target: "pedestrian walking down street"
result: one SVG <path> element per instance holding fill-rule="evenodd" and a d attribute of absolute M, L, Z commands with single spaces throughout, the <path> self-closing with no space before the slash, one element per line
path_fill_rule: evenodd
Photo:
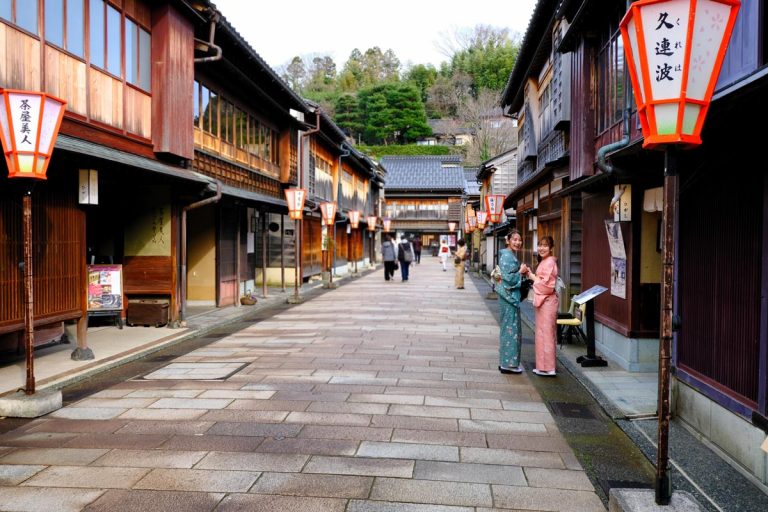
<path fill-rule="evenodd" d="M 454 263 L 455 271 L 455 287 L 458 289 L 464 289 L 464 280 L 465 260 L 467 251 L 466 242 L 463 238 L 458 240 L 457 245 L 457 249 L 455 253 Z"/>
<path fill-rule="evenodd" d="M 552 236 L 545 236 L 538 242 L 538 255 L 542 258 L 536 269 L 536 273 L 528 272 L 529 276 L 533 281 L 535 320 L 535 348 L 536 366 L 533 372 L 538 375 L 545 376 L 556 376 L 556 325 L 559 300 L 555 292 L 557 283 L 558 269 L 556 260 L 553 254 L 554 242 Z"/>
<path fill-rule="evenodd" d="M 438 250 L 438 256 L 442 265 L 443 271 L 447 271 L 447 262 L 450 255 L 450 248 L 445 240 L 441 240 L 439 249 Z"/>
<path fill-rule="evenodd" d="M 415 257 L 413 246 L 405 235 L 401 238 L 401 242 L 398 246 L 398 256 L 397 258 L 400 264 L 401 276 L 403 282 L 409 281 L 409 270 L 410 264 L 414 261 Z"/>
<path fill-rule="evenodd" d="M 393 277 L 397 266 L 396 259 L 396 249 L 393 241 L 391 235 L 385 233 L 381 248 L 384 265 L 385 281 L 390 281 Z"/>
<path fill-rule="evenodd" d="M 497 275 L 495 289 L 499 299 L 500 319 L 499 348 L 499 371 L 506 374 L 513 373 L 522 373 L 523 369 L 520 358 L 521 354 L 522 330 L 520 311 L 520 287 L 523 276 L 530 269 L 524 264 L 520 264 L 517 255 L 523 244 L 522 238 L 518 230 L 513 230 L 504 238 L 508 247 L 499 251 L 499 268 L 501 273 Z"/>
<path fill-rule="evenodd" d="M 422 248 L 422 241 L 420 236 L 416 236 L 412 241 L 415 259 L 415 263 L 419 265 L 420 261 Z"/>

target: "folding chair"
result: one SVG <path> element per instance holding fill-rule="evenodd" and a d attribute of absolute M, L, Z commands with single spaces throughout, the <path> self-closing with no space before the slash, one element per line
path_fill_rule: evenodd
<path fill-rule="evenodd" d="M 586 310 L 586 303 L 578 305 L 572 299 L 568 313 L 558 313 L 557 324 L 557 334 L 558 342 L 561 347 L 566 337 L 568 343 L 572 343 L 573 335 L 578 339 L 580 338 L 586 343 L 587 339 L 582 329 L 582 325 Z"/>

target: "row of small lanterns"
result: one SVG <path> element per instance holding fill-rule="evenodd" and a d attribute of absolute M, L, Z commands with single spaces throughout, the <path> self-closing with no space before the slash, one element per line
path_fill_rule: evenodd
<path fill-rule="evenodd" d="M 290 188 L 284 190 L 289 212 L 289 218 L 293 220 L 303 220 L 303 211 L 307 193 L 306 189 L 298 188 Z M 322 221 L 324 225 L 334 225 L 337 206 L 335 202 L 321 202 L 319 207 L 322 217 Z M 352 210 L 348 212 L 351 229 L 358 229 L 361 217 L 361 212 L 357 210 Z M 372 215 L 366 217 L 368 225 L 368 231 L 375 231 L 378 217 Z M 383 218 L 383 222 L 385 231 L 389 231 L 391 220 Z"/>

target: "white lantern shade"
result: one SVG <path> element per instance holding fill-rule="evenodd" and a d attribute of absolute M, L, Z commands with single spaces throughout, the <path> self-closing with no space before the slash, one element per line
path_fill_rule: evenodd
<path fill-rule="evenodd" d="M 10 178 L 23 177 L 41 179 L 46 179 L 47 169 L 65 110 L 66 102 L 41 92 L 25 91 L 5 89 L 0 91 L 0 135 Z"/>
<path fill-rule="evenodd" d="M 367 216 L 367 227 L 368 231 L 374 231 L 376 230 L 377 220 L 377 216 Z"/>
<path fill-rule="evenodd" d="M 301 188 L 293 188 L 284 190 L 288 207 L 290 219 L 297 220 L 301 220 L 303 216 L 303 210 L 306 197 L 306 190 Z"/>
<path fill-rule="evenodd" d="M 480 229 L 485 229 L 488 219 L 488 213 L 485 211 L 476 211 L 476 218 L 477 228 Z"/>
<path fill-rule="evenodd" d="M 335 202 L 325 202 L 320 204 L 320 208 L 323 221 L 324 225 L 333 225 L 335 220 L 336 208 L 337 206 Z"/>
<path fill-rule="evenodd" d="M 348 213 L 350 221 L 350 225 L 352 229 L 356 229 L 359 227 L 360 215 L 360 211 L 354 210 L 352 210 L 348 212 Z"/>

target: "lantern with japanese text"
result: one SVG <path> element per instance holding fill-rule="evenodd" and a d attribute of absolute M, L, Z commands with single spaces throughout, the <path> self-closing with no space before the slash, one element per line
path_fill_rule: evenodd
<path fill-rule="evenodd" d="M 319 205 L 321 212 L 323 224 L 328 225 L 334 225 L 336 210 L 337 206 L 335 202 L 324 202 Z"/>
<path fill-rule="evenodd" d="M 306 197 L 306 190 L 301 188 L 293 188 L 289 189 L 285 189 L 284 191 L 289 211 L 289 218 L 293 220 L 301 220 L 303 217 L 303 210 Z"/>
<path fill-rule="evenodd" d="M 488 219 L 488 213 L 485 211 L 480 210 L 476 212 L 476 218 L 477 228 L 481 230 L 485 229 Z"/>
<path fill-rule="evenodd" d="M 449 222 L 448 223 L 448 227 L 450 232 L 454 232 L 456 228 L 456 222 L 451 221 Z"/>
<path fill-rule="evenodd" d="M 491 194 L 485 196 L 486 211 L 488 212 L 489 222 L 496 224 L 500 223 L 503 210 L 503 203 L 506 196 L 499 194 Z"/>
<path fill-rule="evenodd" d="M 10 178 L 25 178 L 46 179 L 46 172 L 64 114 L 66 102 L 45 93 L 6 89 L 0 91 L 0 135 Z"/>
<path fill-rule="evenodd" d="M 352 210 L 348 212 L 348 214 L 351 228 L 356 230 L 359 226 L 360 216 L 360 211 L 354 210 Z"/>
<path fill-rule="evenodd" d="M 376 230 L 377 220 L 377 216 L 367 216 L 367 227 L 368 231 L 374 231 Z"/>
<path fill-rule="evenodd" d="M 9 178 L 31 178 L 37 180 L 45 180 L 47 170 L 64 114 L 66 102 L 42 92 L 5 89 L 0 91 L 0 139 L 8 169 Z M 24 391 L 26 395 L 34 395 L 36 384 L 34 373 L 34 288 L 32 234 L 32 182 L 26 180 L 22 196 L 23 278 L 23 292 L 26 364 L 26 385 Z"/>
<path fill-rule="evenodd" d="M 650 148 L 665 144 L 700 145 L 700 135 L 740 5 L 740 0 L 641 0 L 631 4 L 620 25 L 623 42 L 644 139 L 643 147 Z"/>
<path fill-rule="evenodd" d="M 473 209 L 467 209 L 465 213 L 465 231 L 468 233 L 472 233 L 475 229 L 476 223 L 476 219 L 475 214 Z"/>
<path fill-rule="evenodd" d="M 389 218 L 384 218 L 383 220 L 383 224 L 384 232 L 390 232 L 391 224 L 391 219 Z"/>

